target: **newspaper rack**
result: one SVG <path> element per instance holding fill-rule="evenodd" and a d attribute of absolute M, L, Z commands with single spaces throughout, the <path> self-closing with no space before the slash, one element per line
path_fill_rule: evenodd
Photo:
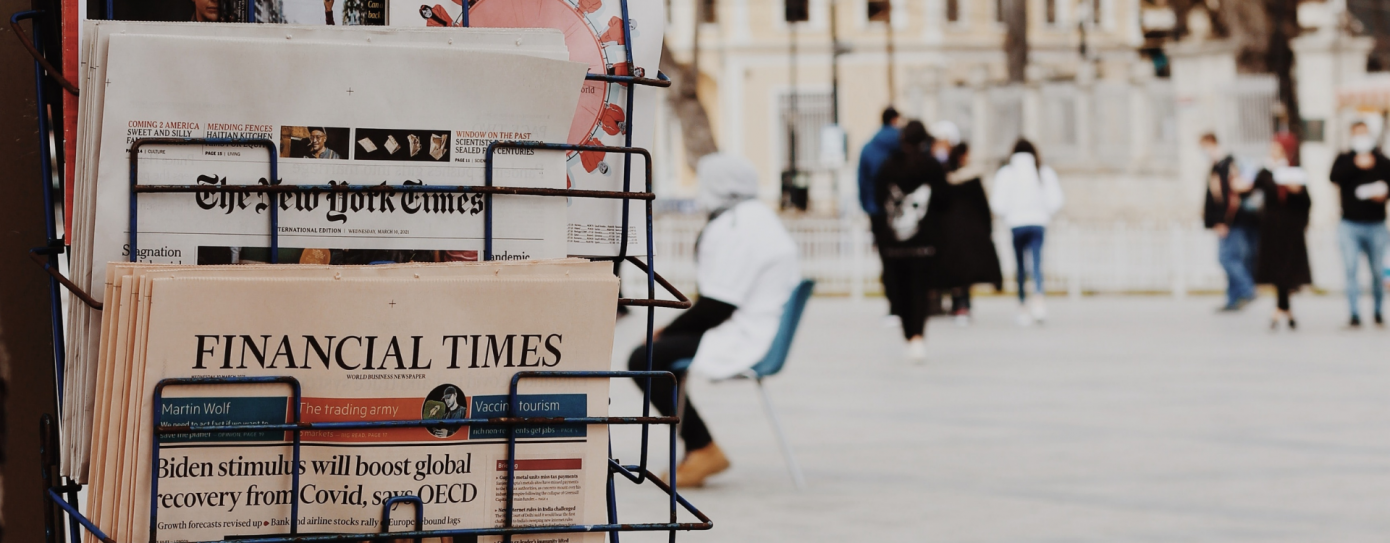
<path fill-rule="evenodd" d="M 241 540 L 250 543 L 370 541 L 448 537 L 500 536 L 509 543 L 514 535 L 551 533 L 608 532 L 610 542 L 618 543 L 620 532 L 665 531 L 674 543 L 677 531 L 710 530 L 714 523 L 675 491 L 676 436 L 679 417 L 651 416 L 650 387 L 646 388 L 641 416 L 534 418 L 509 416 L 519 411 L 518 385 L 523 378 L 609 379 L 620 378 L 677 379 L 670 371 L 530 371 L 516 373 L 510 382 L 508 416 L 437 421 L 305 422 L 300 421 L 300 386 L 293 377 L 182 378 L 161 380 L 154 393 L 154 405 L 158 407 L 165 387 L 280 383 L 292 388 L 295 420 L 282 424 L 213 426 L 161 426 L 159 408 L 154 408 L 153 461 L 157 462 L 161 435 L 281 430 L 293 435 L 289 445 L 296 463 L 300 456 L 300 433 L 307 430 L 435 426 L 443 424 L 486 424 L 507 427 L 507 458 L 515 458 L 516 426 L 565 424 L 641 425 L 640 461 L 624 465 L 610 456 L 607 483 L 607 524 L 513 527 L 514 462 L 509 462 L 504 524 L 498 528 L 423 530 L 423 502 L 417 496 L 394 497 L 383 504 L 381 533 L 298 535 L 298 500 L 292 500 L 290 534 Z M 653 261 L 653 206 L 651 153 L 631 146 L 633 134 L 628 129 L 623 147 L 530 142 L 494 141 L 486 149 L 484 186 L 423 185 L 401 186 L 336 185 L 332 186 L 279 185 L 199 186 L 140 185 L 138 181 L 138 151 L 142 145 L 253 145 L 268 149 L 271 179 L 277 179 L 278 160 L 274 141 L 266 140 L 144 138 L 131 144 L 129 253 L 136 256 L 138 196 L 143 193 L 192 192 L 233 192 L 272 193 L 308 190 L 332 192 L 470 192 L 484 195 L 485 225 L 483 260 L 492 260 L 492 195 L 618 199 L 624 202 L 619 254 L 595 259 L 613 261 L 615 274 L 623 262 L 631 263 L 647 276 L 646 298 L 619 298 L 619 305 L 646 307 L 646 360 L 650 370 L 655 307 L 688 308 L 691 301 L 657 273 Z M 75 299 L 101 310 L 101 304 L 59 272 L 59 258 L 66 246 L 56 226 L 52 163 L 61 166 L 62 156 L 49 146 L 48 104 L 51 81 L 73 95 L 79 90 L 46 60 L 41 9 L 16 13 L 10 19 L 11 26 L 34 58 L 47 245 L 31 250 L 31 257 L 49 273 L 55 372 L 60 413 L 63 406 L 62 388 L 65 372 L 61 290 L 67 288 Z M 560 152 L 599 151 L 624 155 L 623 191 L 497 187 L 492 185 L 493 153 L 508 147 Z M 80 511 L 78 493 L 84 486 L 68 480 L 58 481 L 59 445 L 54 419 L 46 414 L 40 422 L 40 452 L 46 488 L 44 498 L 55 507 L 45 507 L 45 543 L 62 543 L 65 530 L 71 543 L 81 543 L 83 529 L 105 543 L 116 543 Z M 669 498 L 669 518 L 664 523 L 618 523 L 615 474 L 639 486 L 649 481 Z M 663 75 L 647 79 L 633 67 L 629 24 L 624 24 L 627 75 L 588 74 L 587 79 L 634 86 L 669 87 L 671 82 Z M 670 484 L 665 483 L 649 469 L 649 441 L 651 425 L 668 426 Z M 647 262 L 627 254 L 630 200 L 644 201 Z M 399 504 L 413 507 L 415 523 L 411 531 L 388 532 L 392 512 Z M 634 153 L 644 158 L 645 190 L 638 192 L 631 189 L 631 165 Z M 278 206 L 270 206 L 270 252 L 272 263 L 278 259 Z M 158 508 L 152 508 L 150 518 L 151 542 L 157 541 Z M 34 19 L 32 38 L 23 34 L 19 21 Z M 151 495 L 158 495 L 158 469 L 151 473 Z M 678 515 L 682 508 L 699 522 L 679 522 Z M 656 298 L 658 284 L 675 300 Z M 623 21 L 628 19 L 628 0 L 620 0 Z M 291 478 L 297 496 L 300 484 L 297 471 Z M 247 20 L 254 21 L 253 2 L 248 2 Z M 627 107 L 631 113 L 634 92 L 628 92 Z M 460 24 L 468 25 L 466 8 Z M 109 19 L 111 1 L 104 2 Z M 66 527 L 59 516 L 67 515 Z"/>

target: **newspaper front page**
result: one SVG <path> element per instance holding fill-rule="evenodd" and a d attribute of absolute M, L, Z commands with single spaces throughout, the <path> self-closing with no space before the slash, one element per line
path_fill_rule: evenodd
<path fill-rule="evenodd" d="M 606 369 L 611 358 L 612 320 L 617 284 L 607 265 L 557 265 L 565 274 L 472 274 L 456 277 L 303 279 L 141 276 L 129 344 L 136 419 L 127 435 L 128 498 L 117 508 L 126 540 L 147 540 L 148 519 L 153 387 L 161 379 L 178 376 L 293 375 L 302 383 L 301 417 L 303 421 L 432 420 L 497 417 L 505 413 L 508 384 L 515 371 Z M 423 500 L 427 530 L 502 526 L 506 470 L 505 427 L 442 425 L 428 427 L 304 432 L 301 462 L 295 466 L 285 432 L 168 435 L 160 440 L 157 541 L 204 540 L 288 532 L 291 501 L 299 501 L 300 534 L 380 532 L 381 504 L 394 495 L 413 495 Z M 603 523 L 607 443 L 605 426 L 553 425 L 518 428 L 514 526 Z M 162 425 L 277 423 L 292 420 L 289 388 L 279 385 L 224 386 L 168 388 L 159 409 Z M 606 415 L 608 383 L 604 380 L 523 380 L 520 415 L 545 417 Z M 519 537 L 519 541 L 598 541 L 602 535 Z M 414 510 L 398 505 L 393 532 L 411 528 Z M 297 470 L 301 478 L 298 495 L 291 490 L 290 474 Z"/>
<path fill-rule="evenodd" d="M 269 179 L 267 150 L 252 146 L 151 146 L 140 149 L 140 183 L 213 186 L 242 184 L 483 185 L 484 146 L 469 144 L 475 134 L 501 140 L 544 141 L 562 129 L 577 98 L 585 67 L 573 63 L 520 56 L 434 48 L 117 35 L 110 37 L 96 216 L 92 277 L 101 277 L 103 262 L 128 258 L 128 168 L 128 154 L 117 152 L 143 137 L 265 138 L 278 142 L 279 179 Z M 269 208 L 279 208 L 279 237 L 282 248 L 448 251 L 458 260 L 476 259 L 483 245 L 484 196 L 473 192 L 440 194 L 306 191 L 276 195 L 236 194 L 152 194 L 140 196 L 138 259 L 170 263 L 268 261 Z M 563 200 L 543 197 L 494 196 L 494 258 L 521 259 L 564 257 Z M 563 158 L 559 153 L 512 150 L 498 155 L 493 180 L 498 186 L 563 187 Z M 345 70 L 335 63 L 315 61 L 332 57 L 353 59 L 373 70 Z M 161 66 L 181 58 L 208 59 L 173 72 Z M 258 85 L 244 83 L 254 73 Z"/>

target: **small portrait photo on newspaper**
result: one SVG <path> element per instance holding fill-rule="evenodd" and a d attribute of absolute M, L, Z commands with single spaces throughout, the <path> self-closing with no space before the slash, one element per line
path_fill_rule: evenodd
<path fill-rule="evenodd" d="M 281 129 L 280 158 L 343 159 L 348 159 L 348 153 L 350 129 L 346 128 L 315 126 L 283 126 Z"/>
<path fill-rule="evenodd" d="M 449 162 L 451 138 L 448 130 L 357 128 L 354 137 L 354 159 L 359 160 L 388 161 Z"/>
<path fill-rule="evenodd" d="M 445 384 L 434 388 L 426 397 L 422 407 L 422 420 L 443 420 L 468 418 L 469 398 L 465 396 L 458 386 L 450 384 Z M 439 438 L 449 437 L 459 430 L 463 426 L 455 424 L 427 427 L 430 433 Z"/>

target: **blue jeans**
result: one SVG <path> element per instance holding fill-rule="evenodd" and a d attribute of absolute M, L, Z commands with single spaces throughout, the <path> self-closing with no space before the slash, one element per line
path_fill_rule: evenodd
<path fill-rule="evenodd" d="M 1358 279 L 1358 265 L 1361 254 L 1366 254 L 1370 264 L 1375 315 L 1381 314 L 1384 295 L 1384 260 L 1390 240 L 1390 231 L 1383 222 L 1362 222 L 1342 220 L 1338 229 L 1340 245 L 1346 271 L 1346 290 L 1351 316 L 1359 316 L 1358 304 L 1361 291 Z"/>
<path fill-rule="evenodd" d="M 1226 236 L 1220 239 L 1218 246 L 1218 259 L 1228 278 L 1227 305 L 1234 306 L 1244 300 L 1254 299 L 1255 295 L 1255 285 L 1253 275 L 1256 251 L 1258 244 L 1258 233 L 1255 228 L 1246 226 L 1231 226 Z"/>
<path fill-rule="evenodd" d="M 1040 294 L 1044 293 L 1042 269 L 1041 265 L 1042 257 L 1041 253 L 1044 240 L 1045 229 L 1041 226 L 1023 226 L 1012 228 L 1012 241 L 1016 262 L 1016 277 L 1018 285 L 1018 297 L 1021 302 L 1026 300 L 1026 284 L 1028 275 L 1025 258 L 1025 252 L 1031 252 L 1032 260 L 1031 270 L 1035 281 L 1036 292 Z"/>

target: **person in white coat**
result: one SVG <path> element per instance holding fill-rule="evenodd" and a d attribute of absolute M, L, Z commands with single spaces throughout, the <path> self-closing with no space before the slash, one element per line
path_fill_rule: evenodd
<path fill-rule="evenodd" d="M 1044 320 L 1046 313 L 1043 301 L 1044 287 L 1042 268 L 1042 251 L 1046 227 L 1050 220 L 1063 206 L 1064 198 L 1056 172 L 1041 163 L 1036 149 L 1030 141 L 1020 138 L 1015 145 L 1008 163 L 1001 167 L 994 177 L 992 190 L 989 197 L 991 210 L 1011 229 L 1016 265 L 1016 274 L 1020 307 L 1018 322 L 1024 326 Z M 1026 284 L 1030 269 L 1035 283 L 1036 296 L 1029 305 Z"/>
<path fill-rule="evenodd" d="M 693 358 L 689 371 L 714 380 L 733 377 L 752 367 L 768 353 L 779 327 L 783 309 L 801 279 L 796 245 L 774 211 L 757 199 L 758 179 L 754 166 L 744 158 L 718 152 L 701 158 L 696 167 L 700 186 L 699 205 L 710 213 L 710 219 L 696 241 L 696 280 L 699 295 L 693 306 L 657 333 L 652 347 L 651 370 L 668 372 L 678 360 Z M 715 442 L 689 398 L 684 405 L 680 435 L 687 453 L 675 472 L 678 487 L 701 487 L 707 477 L 728 469 L 730 463 Z M 651 403 L 664 415 L 675 415 L 674 392 L 669 380 L 651 379 Z M 634 349 L 627 366 L 634 371 L 648 370 L 646 345 Z M 635 379 L 640 388 L 649 386 L 647 378 Z"/>

